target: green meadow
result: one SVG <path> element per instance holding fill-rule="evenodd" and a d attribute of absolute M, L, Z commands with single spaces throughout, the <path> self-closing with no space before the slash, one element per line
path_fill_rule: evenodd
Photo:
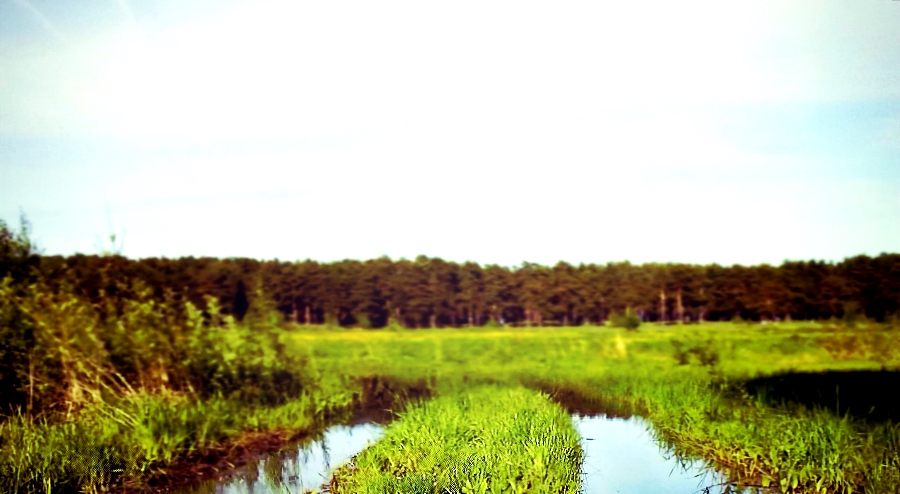
<path fill-rule="evenodd" d="M 340 470 L 333 481 L 333 492 L 497 492 L 577 492 L 580 450 L 564 409 L 593 413 L 636 414 L 648 418 L 660 443 L 685 458 L 704 458 L 738 485 L 775 487 L 782 492 L 895 492 L 900 482 L 900 430 L 894 417 L 882 418 L 882 399 L 897 395 L 891 371 L 900 364 L 900 332 L 890 325 L 867 322 L 852 324 L 806 322 L 669 325 L 643 324 L 637 331 L 601 326 L 546 328 L 477 328 L 418 330 L 366 330 L 278 324 L 252 319 L 246 324 L 227 322 L 204 347 L 222 375 L 216 382 L 232 385 L 209 394 L 135 390 L 88 401 L 75 413 L 33 419 L 19 413 L 0 423 L 0 487 L 9 492 L 148 491 L 178 486 L 177 475 L 189 465 L 221 458 L 230 462 L 235 448 L 274 448 L 350 419 L 362 409 L 390 410 L 394 417 L 383 440 L 355 458 L 353 470 Z M 827 371 L 846 377 L 868 372 L 887 383 L 885 388 L 841 402 L 812 403 L 787 399 L 756 383 L 770 375 L 815 376 Z M 297 381 L 297 390 L 275 400 L 277 377 L 267 384 L 266 374 Z M 868 397 L 877 401 L 861 410 L 860 400 Z M 844 397 L 855 391 L 845 384 Z"/>

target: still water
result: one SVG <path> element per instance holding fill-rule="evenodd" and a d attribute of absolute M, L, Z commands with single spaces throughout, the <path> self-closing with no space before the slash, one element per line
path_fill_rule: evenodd
<path fill-rule="evenodd" d="M 622 418 L 609 418 L 605 416 L 585 416 L 573 415 L 573 423 L 582 437 L 585 459 L 582 469 L 583 494 L 653 494 L 657 493 L 678 494 L 693 494 L 702 493 L 719 494 L 732 492 L 721 486 L 723 479 L 701 461 L 686 461 L 668 453 L 659 447 L 652 435 L 649 423 L 640 417 Z"/>
<path fill-rule="evenodd" d="M 701 461 L 687 461 L 674 456 L 659 447 L 653 437 L 650 424 L 640 417 L 614 418 L 603 416 L 584 416 L 572 414 L 573 423 L 582 437 L 585 459 L 582 469 L 583 494 L 724 494 L 740 492 L 721 485 L 725 479 Z M 210 480 L 179 491 L 183 494 L 254 494 L 322 492 L 322 485 L 328 483 L 332 472 L 382 436 L 383 427 L 369 422 L 350 426 L 334 426 L 326 430 L 321 438 L 306 443 L 301 446 L 269 455 L 236 470 L 228 477 L 218 480 Z"/>
<path fill-rule="evenodd" d="M 253 494 L 322 492 L 322 484 L 328 484 L 333 471 L 347 462 L 366 447 L 375 442 L 382 436 L 383 426 L 371 423 L 363 423 L 350 426 L 339 425 L 328 428 L 320 438 L 291 449 L 271 454 L 236 470 L 226 478 L 206 481 L 179 492 L 183 494 Z"/>

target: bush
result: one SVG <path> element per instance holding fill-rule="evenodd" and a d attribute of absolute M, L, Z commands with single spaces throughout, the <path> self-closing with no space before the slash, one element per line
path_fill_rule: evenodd
<path fill-rule="evenodd" d="M 625 314 L 621 315 L 615 312 L 611 314 L 609 320 L 612 327 L 624 328 L 630 331 L 638 330 L 637 329 L 642 322 L 639 316 L 637 316 L 631 308 L 627 308 Z"/>
<path fill-rule="evenodd" d="M 391 318 L 388 323 L 383 329 L 389 331 L 404 331 L 407 329 L 396 320 Z"/>
<path fill-rule="evenodd" d="M 0 415 L 21 408 L 28 414 L 59 411 L 68 416 L 85 406 L 132 394 L 136 391 L 151 393 L 173 391 L 208 398 L 218 395 L 251 403 L 274 405 L 300 395 L 309 382 L 305 369 L 305 357 L 287 350 L 284 331 L 279 325 L 276 312 L 250 317 L 240 324 L 230 315 L 223 315 L 215 297 L 207 297 L 205 311 L 188 301 L 178 304 L 169 295 L 167 301 L 159 302 L 141 282 L 117 283 L 117 296 L 102 294 L 96 306 L 65 283 L 53 288 L 44 278 L 17 289 L 8 277 L 0 281 L 0 356 Z"/>
<path fill-rule="evenodd" d="M 843 314 L 841 318 L 841 322 L 848 327 L 854 327 L 859 323 L 865 321 L 865 315 L 861 310 L 859 304 L 856 302 L 845 302 L 843 305 Z"/>
<path fill-rule="evenodd" d="M 672 344 L 674 348 L 674 357 L 678 362 L 679 365 L 686 365 L 690 363 L 692 355 L 700 365 L 707 367 L 714 367 L 720 362 L 720 353 L 713 340 L 711 339 L 702 344 L 696 344 L 689 347 L 680 341 L 676 340 L 672 340 Z"/>
<path fill-rule="evenodd" d="M 357 317 L 357 325 L 362 328 L 367 329 L 373 329 L 374 327 L 373 323 L 372 323 L 370 318 L 366 315 L 361 315 Z"/>

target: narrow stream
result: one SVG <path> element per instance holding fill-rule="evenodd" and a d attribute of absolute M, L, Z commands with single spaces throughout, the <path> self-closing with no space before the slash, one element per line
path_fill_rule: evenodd
<path fill-rule="evenodd" d="M 755 491 L 729 489 L 722 485 L 724 478 L 701 461 L 688 461 L 669 454 L 655 442 L 649 422 L 639 417 L 618 418 L 572 414 L 573 424 L 582 437 L 585 459 L 582 469 L 584 494 L 726 494 Z M 303 493 L 314 490 L 321 491 L 322 485 L 328 483 L 331 473 L 365 448 L 379 439 L 383 432 L 383 427 L 371 422 L 348 426 L 338 425 L 327 429 L 322 437 L 298 447 L 275 453 L 237 469 L 228 476 L 219 480 L 209 480 L 178 491 L 182 494 L 252 494 Z"/>

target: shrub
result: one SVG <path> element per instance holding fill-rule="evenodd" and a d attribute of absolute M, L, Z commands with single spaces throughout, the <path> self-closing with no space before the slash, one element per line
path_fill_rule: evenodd
<path fill-rule="evenodd" d="M 308 384 L 304 357 L 286 349 L 284 331 L 272 311 L 250 317 L 240 324 L 230 315 L 222 315 L 216 298 L 207 296 L 205 311 L 186 301 L 180 304 L 170 299 L 160 303 L 141 282 L 116 283 L 117 296 L 102 294 L 96 306 L 64 282 L 55 287 L 44 279 L 16 288 L 8 276 L 0 281 L 0 337 L 4 342 L 0 354 L 0 414 L 19 408 L 30 414 L 59 411 L 68 416 L 90 403 L 103 402 L 139 391 L 150 393 L 169 390 L 208 398 L 218 395 L 254 403 L 279 404 L 300 394 Z"/>
<path fill-rule="evenodd" d="M 641 325 L 641 320 L 639 316 L 637 316 L 631 308 L 627 308 L 624 314 L 612 313 L 609 318 L 611 326 L 615 327 L 624 328 L 630 331 L 636 330 Z"/>
<path fill-rule="evenodd" d="M 678 362 L 679 365 L 686 365 L 690 363 L 692 355 L 700 365 L 707 367 L 714 367 L 720 362 L 720 353 L 713 340 L 711 339 L 702 344 L 696 344 L 688 347 L 680 341 L 676 340 L 672 340 L 672 344 L 674 348 L 674 357 Z"/>
<path fill-rule="evenodd" d="M 841 318 L 841 322 L 848 327 L 854 327 L 865 319 L 865 315 L 861 310 L 859 304 L 856 302 L 845 302 L 843 305 L 843 314 Z"/>
<path fill-rule="evenodd" d="M 356 317 L 356 326 L 365 329 L 372 329 L 373 325 L 370 319 L 367 315 L 360 315 Z"/>
<path fill-rule="evenodd" d="M 386 325 L 383 329 L 387 331 L 403 331 L 407 328 L 405 328 L 398 323 L 393 321 L 392 321 Z"/>

